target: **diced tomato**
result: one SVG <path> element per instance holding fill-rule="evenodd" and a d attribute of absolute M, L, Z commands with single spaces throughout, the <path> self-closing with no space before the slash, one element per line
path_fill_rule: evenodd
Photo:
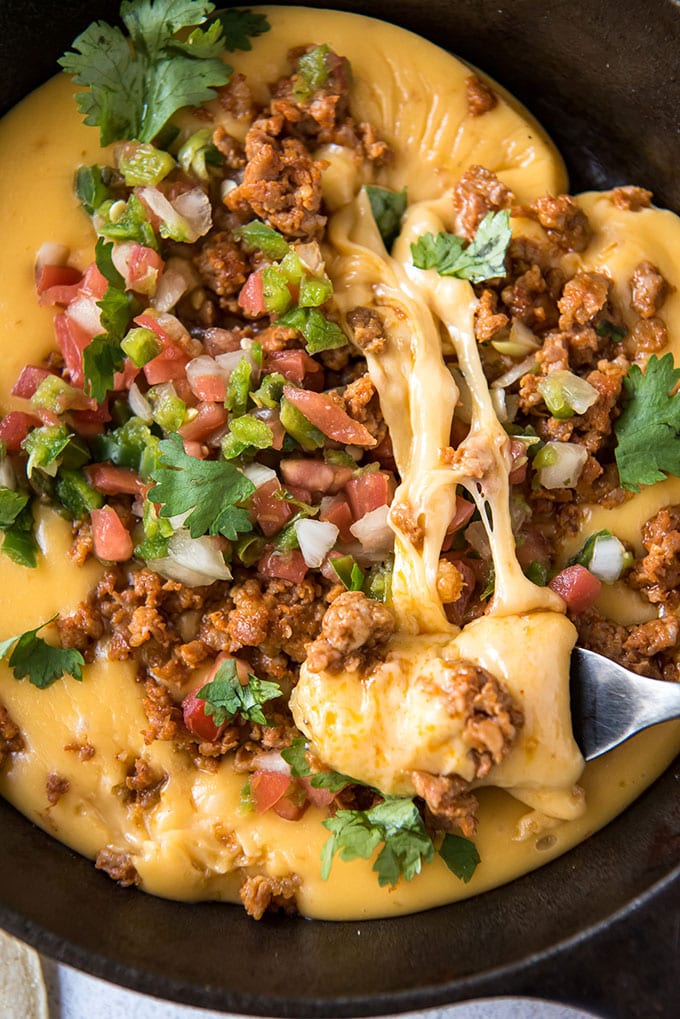
<path fill-rule="evenodd" d="M 266 313 L 262 275 L 260 271 L 256 271 L 249 276 L 239 294 L 238 303 L 246 315 L 254 318 Z"/>
<path fill-rule="evenodd" d="M 164 267 L 164 262 L 160 255 L 153 249 L 136 243 L 132 248 L 128 260 L 128 266 L 127 281 L 130 289 L 146 294 L 155 294 L 157 280 Z"/>
<path fill-rule="evenodd" d="M 169 345 L 156 357 L 143 366 L 143 371 L 149 385 L 153 385 L 184 378 L 186 374 L 186 365 L 189 359 L 181 348 L 173 344 Z"/>
<path fill-rule="evenodd" d="M 37 416 L 19 411 L 10 411 L 0 422 L 0 441 L 3 442 L 8 452 L 20 452 L 22 442 L 32 428 L 40 426 L 41 422 Z"/>
<path fill-rule="evenodd" d="M 187 378 L 176 379 L 178 380 L 173 380 L 175 391 L 178 397 L 189 407 L 196 407 L 199 401 L 197 399 L 191 387 Z"/>
<path fill-rule="evenodd" d="M 344 542 L 348 542 L 353 540 L 353 536 L 349 529 L 354 521 L 351 509 L 347 500 L 341 493 L 333 497 L 321 511 L 319 518 L 322 521 L 326 521 L 332 523 L 339 528 L 339 539 Z"/>
<path fill-rule="evenodd" d="M 60 426 L 61 422 L 58 414 L 50 409 L 43 407 L 36 407 L 35 412 L 42 425 L 58 427 Z"/>
<path fill-rule="evenodd" d="M 47 370 L 41 367 L 33 365 L 27 365 L 22 370 L 11 391 L 12 395 L 25 399 L 30 399 L 34 394 L 42 381 L 51 373 Z"/>
<path fill-rule="evenodd" d="M 196 695 L 205 685 L 205 681 L 194 691 L 186 696 L 182 702 L 182 711 L 185 724 L 193 735 L 206 742 L 214 742 L 219 738 L 226 727 L 226 722 L 218 727 L 210 716 L 205 714 L 205 701 L 199 699 Z"/>
<path fill-rule="evenodd" d="M 312 499 L 312 493 L 307 489 L 301 486 L 286 484 L 286 490 L 294 499 L 311 505 Z"/>
<path fill-rule="evenodd" d="M 44 265 L 38 271 L 36 281 L 36 289 L 38 296 L 55 287 L 60 287 L 77 288 L 81 281 L 82 277 L 82 273 L 76 268 L 71 266 L 55 265 Z"/>
<path fill-rule="evenodd" d="M 253 798 L 255 809 L 258 813 L 263 813 L 275 806 L 278 802 L 288 791 L 292 784 L 290 775 L 276 771 L 256 770 L 251 774 L 250 783 L 250 790 Z"/>
<path fill-rule="evenodd" d="M 100 509 L 91 509 L 91 516 L 94 551 L 96 557 L 102 560 L 114 562 L 126 561 L 131 558 L 133 551 L 133 544 L 131 536 L 118 515 L 112 507 L 106 506 Z"/>
<path fill-rule="evenodd" d="M 87 409 L 70 411 L 67 417 L 68 424 L 81 436 L 91 436 L 103 433 L 104 427 L 111 419 L 107 397 L 99 406 L 92 401 L 89 402 L 94 405 Z"/>
<path fill-rule="evenodd" d="M 281 469 L 286 485 L 295 485 L 305 488 L 313 493 L 329 494 L 336 494 L 351 479 L 353 472 L 352 468 L 339 465 L 329 464 L 321 460 L 315 459 L 292 458 L 284 460 L 281 464 Z"/>
<path fill-rule="evenodd" d="M 129 469 L 105 463 L 87 465 L 83 470 L 90 484 L 101 493 L 109 495 L 122 494 L 138 495 L 144 489 L 144 484 L 137 473 Z"/>
<path fill-rule="evenodd" d="M 291 790 L 279 799 L 272 808 L 276 814 L 284 819 L 291 821 L 298 821 L 307 808 L 308 804 L 304 790 L 295 782 L 291 784 Z"/>
<path fill-rule="evenodd" d="M 97 300 L 101 300 L 104 296 L 108 288 L 108 281 L 100 271 L 95 262 L 88 266 L 80 285 L 80 293 L 84 295 L 93 297 Z"/>
<path fill-rule="evenodd" d="M 224 406 L 216 403 L 201 403 L 198 407 L 198 413 L 193 419 L 180 427 L 179 432 L 183 439 L 196 442 L 203 442 L 225 425 L 227 420 L 227 413 Z"/>
<path fill-rule="evenodd" d="M 265 354 L 264 367 L 264 372 L 278 372 L 291 381 L 303 386 L 307 389 L 319 391 L 323 388 L 324 378 L 323 366 L 303 350 L 295 349 L 293 350 L 272 351 Z"/>
<path fill-rule="evenodd" d="M 112 388 L 113 391 L 128 391 L 130 387 L 140 373 L 141 369 L 134 365 L 130 359 L 126 357 L 123 370 L 115 373 Z"/>
<path fill-rule="evenodd" d="M 150 329 L 157 335 L 165 347 L 171 343 L 169 335 L 162 327 L 155 316 L 147 314 L 141 314 L 134 319 L 134 324 L 138 326 Z"/>
<path fill-rule="evenodd" d="M 324 788 L 318 788 L 312 785 L 311 777 L 303 777 L 298 780 L 304 788 L 308 798 L 313 805 L 321 809 L 327 809 L 335 798 L 335 794 Z"/>
<path fill-rule="evenodd" d="M 389 474 L 379 471 L 350 479 L 345 486 L 345 491 L 355 520 L 358 520 L 366 514 L 387 504 L 391 496 L 391 480 Z"/>
<path fill-rule="evenodd" d="M 82 361 L 83 351 L 91 340 L 91 336 L 74 321 L 63 312 L 55 316 L 54 325 L 57 341 L 65 363 L 70 382 L 75 386 L 83 388 L 84 380 Z"/>
<path fill-rule="evenodd" d="M 258 572 L 262 575 L 290 581 L 294 583 L 300 583 L 308 573 L 308 568 L 300 551 L 296 550 L 285 552 L 278 552 L 274 550 L 269 550 L 264 553 L 258 564 Z"/>
<path fill-rule="evenodd" d="M 475 510 L 475 504 L 469 500 L 465 499 L 457 495 L 454 514 L 446 530 L 446 535 L 450 537 L 467 524 L 473 515 Z"/>
<path fill-rule="evenodd" d="M 226 396 L 226 385 L 223 375 L 211 374 L 207 375 L 195 376 L 192 380 L 191 387 L 196 397 L 202 401 L 224 403 Z"/>
<path fill-rule="evenodd" d="M 567 567 L 555 576 L 550 582 L 548 586 L 563 598 L 569 611 L 575 614 L 581 613 L 593 606 L 601 590 L 602 584 L 588 569 L 580 565 L 576 564 Z"/>
<path fill-rule="evenodd" d="M 278 533 L 293 515 L 294 511 L 288 503 L 281 498 L 277 498 L 275 493 L 283 491 L 280 483 L 276 477 L 258 487 L 252 497 L 252 509 L 255 518 L 264 535 L 268 537 Z"/>
<path fill-rule="evenodd" d="M 335 441 L 346 444 L 375 447 L 377 442 L 364 426 L 350 417 L 347 412 L 327 395 L 285 385 L 283 394 L 316 428 Z"/>

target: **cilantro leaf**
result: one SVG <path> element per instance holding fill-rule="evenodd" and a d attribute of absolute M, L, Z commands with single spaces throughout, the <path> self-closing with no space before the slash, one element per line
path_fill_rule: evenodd
<path fill-rule="evenodd" d="M 407 187 L 398 192 L 378 186 L 366 185 L 365 190 L 369 200 L 373 217 L 379 230 L 387 251 L 390 251 L 393 244 L 399 234 L 401 226 L 401 220 L 407 205 Z"/>
<path fill-rule="evenodd" d="M 89 91 L 76 93 L 78 106 L 88 125 L 99 126 L 102 146 L 121 140 L 153 141 L 176 111 L 188 105 L 199 105 L 215 97 L 214 88 L 228 83 L 232 69 L 217 56 L 222 40 L 221 27 L 198 28 L 214 10 L 214 5 L 204 0 L 125 0 L 121 6 L 121 16 L 130 34 L 130 40 L 118 28 L 99 21 L 92 24 L 73 41 L 72 48 L 58 62 L 77 84 L 88 87 Z M 175 39 L 176 32 L 194 28 L 184 44 Z"/>
<path fill-rule="evenodd" d="M 6 530 L 2 546 L 2 553 L 19 565 L 33 569 L 37 568 L 37 556 L 40 549 L 33 533 L 31 516 L 31 525 L 28 529 L 16 524 Z"/>
<path fill-rule="evenodd" d="M 413 264 L 420 269 L 435 269 L 440 276 L 460 278 L 475 283 L 505 275 L 505 256 L 512 236 L 509 222 L 510 216 L 508 211 L 502 210 L 486 215 L 480 224 L 473 240 L 466 247 L 463 238 L 447 233 L 432 234 L 428 232 L 411 245 Z"/>
<path fill-rule="evenodd" d="M 95 260 L 97 267 L 109 284 L 113 287 L 124 290 L 125 286 L 125 281 L 123 277 L 114 265 L 112 257 L 114 244 L 106 241 L 103 237 L 98 237 L 95 249 Z"/>
<path fill-rule="evenodd" d="M 323 770 L 315 773 L 311 779 L 311 785 L 317 788 L 323 788 L 334 794 L 340 792 L 349 785 L 363 785 L 366 784 L 345 774 L 331 770 Z"/>
<path fill-rule="evenodd" d="M 665 479 L 666 474 L 680 477 L 680 395 L 671 395 L 680 380 L 680 369 L 675 368 L 672 353 L 667 353 L 660 359 L 654 354 L 649 359 L 644 374 L 638 365 L 632 365 L 624 381 L 624 398 L 628 400 L 614 426 L 618 442 L 615 452 L 621 487 L 638 493 L 641 485 L 650 485 Z"/>
<path fill-rule="evenodd" d="M 465 883 L 469 882 L 481 860 L 475 844 L 467 838 L 453 834 L 446 834 L 438 851 L 448 868 L 460 879 Z"/>
<path fill-rule="evenodd" d="M 14 673 L 15 679 L 22 679 L 27 676 L 31 684 L 41 689 L 45 689 L 66 673 L 78 681 L 82 680 L 82 671 L 84 659 L 81 653 L 75 649 L 65 649 L 53 647 L 36 634 L 55 620 L 57 615 L 33 629 L 0 642 L 0 659 L 5 658 L 13 646 L 8 662 Z"/>
<path fill-rule="evenodd" d="M 329 563 L 332 569 L 347 590 L 352 591 L 362 591 L 366 577 L 364 573 L 351 555 L 339 556 L 329 559 Z"/>
<path fill-rule="evenodd" d="M 290 746 L 281 750 L 281 756 L 290 766 L 291 775 L 296 778 L 303 777 L 308 777 L 312 772 L 306 757 L 308 742 L 304 737 L 297 737 L 292 742 Z"/>
<path fill-rule="evenodd" d="M 266 16 L 258 13 L 254 13 L 248 9 L 233 9 L 220 12 L 217 16 L 224 32 L 224 48 L 231 52 L 238 50 L 249 51 L 253 48 L 249 37 L 257 37 L 269 31 L 271 27 Z"/>
<path fill-rule="evenodd" d="M 5 530 L 11 527 L 15 522 L 19 515 L 26 506 L 30 497 L 26 494 L 17 492 L 6 487 L 0 487 L 0 529 Z"/>
<path fill-rule="evenodd" d="M 118 339 L 109 333 L 105 333 L 94 337 L 83 351 L 83 370 L 88 395 L 94 399 L 97 403 L 101 403 L 106 397 L 107 393 L 113 386 L 114 374 L 124 366 L 124 355 Z"/>
<path fill-rule="evenodd" d="M 252 531 L 252 525 L 247 510 L 239 506 L 255 492 L 255 486 L 232 464 L 225 461 L 203 461 L 185 454 L 181 437 L 175 433 L 159 443 L 160 465 L 151 472 L 151 478 L 155 483 L 148 496 L 151 502 L 162 504 L 159 515 L 166 518 L 191 511 L 184 524 L 194 539 L 205 534 L 222 534 L 230 540 L 236 540 L 238 534 Z"/>
<path fill-rule="evenodd" d="M 382 842 L 382 847 L 375 860 L 373 870 L 377 873 L 380 886 L 396 884 L 401 876 L 408 881 L 421 871 L 423 862 L 432 861 L 435 852 L 431 837 L 424 827 L 419 811 L 411 799 L 389 797 L 367 811 L 340 810 L 334 817 L 326 819 L 323 824 L 332 834 L 322 850 L 322 877 L 325 881 L 329 875 L 334 855 L 339 852 L 340 858 L 347 861 L 357 858 L 369 858 Z"/>
<path fill-rule="evenodd" d="M 242 684 L 238 678 L 236 662 L 230 659 L 221 664 L 213 681 L 200 689 L 196 695 L 198 699 L 205 702 L 204 713 L 212 717 L 215 725 L 219 726 L 233 719 L 237 714 L 246 719 L 263 725 L 267 724 L 267 719 L 262 710 L 262 704 L 281 696 L 282 691 L 278 683 L 262 680 L 250 673 L 248 684 Z"/>

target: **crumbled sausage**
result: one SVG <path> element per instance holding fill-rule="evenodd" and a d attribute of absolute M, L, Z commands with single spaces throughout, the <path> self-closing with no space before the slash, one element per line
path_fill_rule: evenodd
<path fill-rule="evenodd" d="M 636 363 L 644 365 L 650 354 L 660 352 L 668 345 L 669 337 L 668 329 L 665 322 L 658 316 L 648 318 L 640 318 L 635 324 L 630 334 L 624 341 L 624 347 L 629 357 L 633 358 Z"/>
<path fill-rule="evenodd" d="M 297 913 L 296 895 L 301 882 L 297 875 L 293 874 L 285 877 L 271 877 L 263 875 L 257 875 L 246 878 L 240 889 L 239 894 L 247 913 L 256 920 L 260 920 L 266 911 L 276 911 L 280 910 L 290 915 Z"/>
<path fill-rule="evenodd" d="M 634 186 L 621 186 L 612 190 L 610 196 L 611 200 L 616 207 L 622 210 L 637 212 L 644 208 L 648 208 L 651 204 L 652 192 L 640 187 Z"/>
<path fill-rule="evenodd" d="M 579 271 L 574 277 L 565 284 L 562 296 L 557 304 L 560 312 L 559 326 L 560 330 L 567 331 L 579 326 L 583 326 L 593 321 L 606 305 L 611 287 L 611 279 L 603 273 Z"/>
<path fill-rule="evenodd" d="M 144 758 L 138 757 L 134 762 L 125 780 L 126 789 L 131 793 L 130 802 L 143 809 L 150 809 L 158 804 L 162 790 L 167 781 L 167 774 L 156 772 Z"/>
<path fill-rule="evenodd" d="M 516 318 L 533 331 L 540 332 L 556 324 L 558 316 L 557 303 L 546 275 L 538 264 L 534 263 L 504 288 L 501 293 L 501 299 L 512 316 Z"/>
<path fill-rule="evenodd" d="M 490 212 L 510 208 L 513 197 L 511 191 L 490 171 L 476 164 L 466 171 L 454 189 L 453 196 L 454 232 L 458 235 L 472 240 L 481 221 Z"/>
<path fill-rule="evenodd" d="M 474 325 L 476 338 L 481 343 L 489 341 L 501 330 L 505 329 L 509 323 L 509 319 L 506 314 L 497 310 L 498 296 L 492 289 L 483 289 L 478 305 L 475 311 L 475 320 Z"/>
<path fill-rule="evenodd" d="M 353 381 L 347 386 L 342 395 L 344 407 L 350 417 L 364 425 L 370 434 L 379 442 L 384 438 L 387 432 L 387 427 L 382 415 L 377 391 L 370 375 L 366 373 Z"/>
<path fill-rule="evenodd" d="M 23 737 L 18 727 L 13 721 L 4 705 L 0 704 L 0 768 L 2 768 L 6 761 L 10 758 L 12 754 L 21 752 L 25 745 Z"/>
<path fill-rule="evenodd" d="M 470 116 L 474 117 L 478 117 L 495 108 L 498 104 L 498 100 L 496 95 L 488 84 L 487 84 L 474 73 L 466 78 L 465 82 L 467 103 Z"/>
<path fill-rule="evenodd" d="M 64 795 L 70 790 L 70 783 L 68 779 L 54 772 L 48 774 L 46 781 L 46 789 L 47 799 L 50 806 L 56 805 L 63 795 Z"/>
<path fill-rule="evenodd" d="M 657 315 L 669 291 L 669 287 L 667 282 L 656 266 L 648 261 L 642 261 L 635 269 L 630 281 L 631 291 L 631 308 L 635 311 L 644 319 L 649 319 Z"/>
<path fill-rule="evenodd" d="M 227 232 L 218 231 L 209 235 L 201 245 L 198 253 L 194 256 L 193 261 L 205 286 L 217 295 L 221 308 L 236 309 L 234 297 L 243 286 L 250 272 L 250 262 Z"/>
<path fill-rule="evenodd" d="M 394 632 L 395 624 L 394 616 L 383 604 L 371 600 L 359 591 L 346 591 L 333 601 L 323 619 L 320 637 L 307 647 L 307 663 L 310 670 L 317 672 L 327 670 L 333 672 L 357 669 L 378 655 Z"/>
<path fill-rule="evenodd" d="M 359 306 L 351 310 L 347 315 L 347 322 L 352 330 L 354 340 L 358 347 L 367 352 L 377 354 L 383 350 L 387 342 L 383 319 L 375 309 Z"/>
<path fill-rule="evenodd" d="M 468 784 L 457 775 L 435 775 L 422 771 L 413 771 L 410 775 L 416 794 L 425 800 L 426 808 L 426 825 L 434 831 L 452 832 L 458 829 L 468 838 L 476 833 L 478 800 L 468 789 Z"/>
<path fill-rule="evenodd" d="M 96 869 L 102 870 L 123 887 L 141 884 L 141 880 L 129 854 L 111 847 L 106 846 L 98 853 L 95 863 Z"/>
<path fill-rule="evenodd" d="M 583 251 L 588 245 L 591 234 L 589 222 L 585 213 L 571 196 L 563 194 L 557 196 L 547 195 L 536 200 L 531 207 L 538 221 L 557 246 L 564 251 Z"/>
<path fill-rule="evenodd" d="M 64 746 L 64 751 L 76 754 L 80 761 L 86 762 L 96 755 L 96 747 L 87 740 L 74 740 Z"/>
<path fill-rule="evenodd" d="M 680 603 L 680 593 L 678 589 L 680 582 L 680 506 L 670 506 L 664 508 L 646 522 L 642 530 L 642 540 L 646 553 L 634 566 L 627 577 L 627 583 L 635 589 L 643 591 L 650 602 L 676 608 Z"/>

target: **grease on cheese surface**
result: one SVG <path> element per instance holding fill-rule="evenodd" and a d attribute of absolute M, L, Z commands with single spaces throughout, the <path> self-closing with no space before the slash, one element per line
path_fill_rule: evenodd
<path fill-rule="evenodd" d="M 330 209 L 328 265 L 341 309 L 374 302 L 386 319 L 390 342 L 384 355 L 366 357 L 390 429 L 402 481 L 391 512 L 397 539 L 393 597 L 399 628 L 384 661 L 368 680 L 356 673 L 329 676 L 304 669 L 293 700 L 296 718 L 329 765 L 390 791 L 410 795 L 409 770 L 465 773 L 469 767 L 459 719 L 445 711 L 437 691 L 456 657 L 471 659 L 505 682 L 522 707 L 527 722 L 513 751 L 485 780 L 497 788 L 480 789 L 479 868 L 466 886 L 437 859 L 414 881 L 380 889 L 369 861 L 335 862 L 329 881 L 321 881 L 319 855 L 328 836 L 314 807 L 297 822 L 238 810 L 243 778 L 223 760 L 214 772 L 201 771 L 167 742 L 144 746 L 142 692 L 131 665 L 101 660 L 86 667 L 82 685 L 67 677 L 44 692 L 14 679 L 5 663 L 0 664 L 0 695 L 27 741 L 0 778 L 0 791 L 30 818 L 73 848 L 93 857 L 106 845 L 129 853 L 147 892 L 178 899 L 235 900 L 247 874 L 300 875 L 298 908 L 311 917 L 347 919 L 414 911 L 486 890 L 549 860 L 606 823 L 660 773 L 678 749 L 678 726 L 658 727 L 585 769 L 570 733 L 567 663 L 575 635 L 556 596 L 527 582 L 515 559 L 509 520 L 507 439 L 494 413 L 471 329 L 475 298 L 470 285 L 412 270 L 407 242 L 425 230 L 448 228 L 447 192 L 469 165 L 479 163 L 497 173 L 522 203 L 566 187 L 562 161 L 536 124 L 508 96 L 481 119 L 467 117 L 464 83 L 469 68 L 420 38 L 378 21 L 334 12 L 270 8 L 271 32 L 256 41 L 252 52 L 229 58 L 263 99 L 266 84 L 286 71 L 288 49 L 305 42 L 326 42 L 351 61 L 356 81 L 352 102 L 357 119 L 371 122 L 397 154 L 378 182 L 398 189 L 407 184 L 412 205 L 392 258 L 384 252 L 350 154 L 338 146 L 326 147 L 325 195 Z M 67 80 L 55 79 L 24 102 L 0 124 L 0 216 L 8 242 L 0 251 L 0 308 L 5 338 L 0 366 L 0 396 L 4 413 L 12 406 L 9 390 L 23 364 L 40 360 L 52 346 L 51 310 L 38 308 L 33 287 L 33 259 L 42 242 L 56 240 L 70 247 L 72 263 L 84 267 L 92 257 L 90 225 L 71 192 L 74 165 L 103 160 L 93 131 L 81 125 Z M 584 254 L 564 256 L 624 281 L 642 257 L 652 259 L 676 288 L 663 311 L 672 337 L 680 337 L 680 276 L 672 259 L 680 244 L 680 225 L 676 217 L 653 209 L 634 214 L 618 211 L 606 197 L 588 194 L 580 199 L 593 225 L 593 240 Z M 436 564 L 459 483 L 469 489 L 490 529 L 497 584 L 490 614 L 460 631 L 449 625 L 436 592 Z M 79 602 L 96 581 L 98 565 L 78 569 L 67 560 L 68 526 L 46 509 L 38 533 L 46 555 L 36 572 L 0 561 L 0 636 L 20 632 Z M 473 482 L 465 465 L 453 470 L 440 462 L 459 392 L 442 359 L 442 337 L 457 356 L 474 401 L 468 454 L 491 464 L 482 487 Z M 616 523 L 617 533 L 639 542 L 639 525 L 661 506 L 680 497 L 680 481 L 670 481 L 641 493 L 615 512 L 593 508 L 583 532 Z M 129 765 L 140 755 L 167 777 L 156 806 L 137 817 L 120 794 Z M 70 790 L 49 808 L 44 784 L 52 771 L 69 780 Z M 425 535 L 420 549 L 398 525 L 398 506 L 414 516 Z M 64 747 L 75 741 L 91 741 L 97 752 L 85 762 Z M 542 838 L 547 816 L 566 819 Z M 540 813 L 527 817 L 525 803 Z"/>

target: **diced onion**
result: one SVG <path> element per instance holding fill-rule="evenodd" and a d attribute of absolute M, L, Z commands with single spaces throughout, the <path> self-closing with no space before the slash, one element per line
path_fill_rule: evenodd
<path fill-rule="evenodd" d="M 276 772 L 281 774 L 290 775 L 290 766 L 281 756 L 280 751 L 269 751 L 271 752 L 259 753 L 252 758 L 252 764 L 256 769 L 271 772 Z"/>
<path fill-rule="evenodd" d="M 320 566 L 337 541 L 339 530 L 337 526 L 332 523 L 306 518 L 295 522 L 294 527 L 302 555 L 307 566 L 311 568 L 316 568 Z"/>
<path fill-rule="evenodd" d="M 499 389 L 508 387 L 528 373 L 533 372 L 537 364 L 536 355 L 532 354 L 521 362 L 513 366 L 491 384 L 491 389 Z"/>
<path fill-rule="evenodd" d="M 67 264 L 69 255 L 69 250 L 66 246 L 52 242 L 46 242 L 41 245 L 36 255 L 35 266 L 37 272 L 46 265 L 56 266 L 63 266 Z"/>
<path fill-rule="evenodd" d="M 491 401 L 498 420 L 502 423 L 508 421 L 508 414 L 506 402 L 506 393 L 504 389 L 491 389 L 490 391 Z"/>
<path fill-rule="evenodd" d="M 308 243 L 295 245 L 294 250 L 304 267 L 313 275 L 318 276 L 323 272 L 325 266 L 320 247 L 317 242 L 313 241 Z"/>
<path fill-rule="evenodd" d="M 180 299 L 187 291 L 187 282 L 182 274 L 167 268 L 160 277 L 157 284 L 155 293 L 150 302 L 153 307 L 162 312 L 167 312 L 174 308 Z"/>
<path fill-rule="evenodd" d="M 201 355 L 188 362 L 186 366 L 186 373 L 188 381 L 193 391 L 197 379 L 209 376 L 216 376 L 223 379 L 225 383 L 228 381 L 230 373 L 223 368 L 215 359 L 207 355 Z"/>
<path fill-rule="evenodd" d="M 135 241 L 127 241 L 114 244 L 111 256 L 114 266 L 127 282 L 129 279 L 129 260 L 133 249 L 138 246 Z"/>
<path fill-rule="evenodd" d="M 574 443 L 551 441 L 546 444 L 537 455 L 541 461 L 550 461 L 539 467 L 538 474 L 540 484 L 547 489 L 568 488 L 573 488 L 577 485 L 588 457 L 588 451 L 584 446 Z"/>
<path fill-rule="evenodd" d="M 470 524 L 464 532 L 465 539 L 480 555 L 484 559 L 491 559 L 491 548 L 488 535 L 484 524 L 478 520 Z"/>
<path fill-rule="evenodd" d="M 575 414 L 583 414 L 597 401 L 599 394 L 598 390 L 584 379 L 569 371 L 563 370 L 558 370 L 551 373 L 540 380 L 537 387 L 551 413 L 558 418 L 567 418 Z"/>
<path fill-rule="evenodd" d="M 175 210 L 189 225 L 191 230 L 198 237 L 205 235 L 210 229 L 212 225 L 212 207 L 208 195 L 200 188 L 195 188 L 179 195 L 172 203 Z"/>
<path fill-rule="evenodd" d="M 588 568 L 593 575 L 606 584 L 613 584 L 621 575 L 624 569 L 630 560 L 630 555 L 621 541 L 614 535 L 599 535 L 595 540 L 591 557 Z"/>
<path fill-rule="evenodd" d="M 389 507 L 384 505 L 367 513 L 350 526 L 350 531 L 362 545 L 363 551 L 370 554 L 377 553 L 387 553 L 392 550 L 394 541 L 394 534 L 388 524 L 388 517 Z"/>
<path fill-rule="evenodd" d="M 16 490 L 16 479 L 13 467 L 9 459 L 6 457 L 0 461 L 0 487 L 12 490 Z"/>
<path fill-rule="evenodd" d="M 209 197 L 199 188 L 195 188 L 177 197 L 172 203 L 157 187 L 145 187 L 140 190 L 140 197 L 161 220 L 165 228 L 162 232 L 174 240 L 187 243 L 193 243 L 200 237 L 206 234 L 212 225 L 212 211 Z"/>
<path fill-rule="evenodd" d="M 537 338 L 531 330 L 517 318 L 514 318 L 507 339 L 491 339 L 491 346 L 501 354 L 512 357 L 524 357 L 531 352 L 539 349 L 540 344 Z"/>
<path fill-rule="evenodd" d="M 213 537 L 205 536 L 193 539 L 187 531 L 178 531 L 169 541 L 167 557 L 147 561 L 149 567 L 160 575 L 180 582 L 192 587 L 208 585 L 217 580 L 229 580 L 232 576 L 230 569 L 225 563 L 221 552 L 219 540 Z"/>
<path fill-rule="evenodd" d="M 192 508 L 183 512 L 167 518 L 174 531 L 180 530 L 183 526 L 185 522 L 192 513 Z"/>
<path fill-rule="evenodd" d="M 277 478 L 276 471 L 262 464 L 254 462 L 241 469 L 244 476 L 248 478 L 256 488 L 258 488 Z"/>
<path fill-rule="evenodd" d="M 103 331 L 101 321 L 101 310 L 97 305 L 95 297 L 85 296 L 75 298 L 66 309 L 66 315 L 70 318 L 87 333 L 91 336 L 100 335 Z"/>
<path fill-rule="evenodd" d="M 129 405 L 135 416 L 139 418 L 147 424 L 151 424 L 153 419 L 151 404 L 141 392 L 135 381 L 130 385 L 129 394 Z"/>

